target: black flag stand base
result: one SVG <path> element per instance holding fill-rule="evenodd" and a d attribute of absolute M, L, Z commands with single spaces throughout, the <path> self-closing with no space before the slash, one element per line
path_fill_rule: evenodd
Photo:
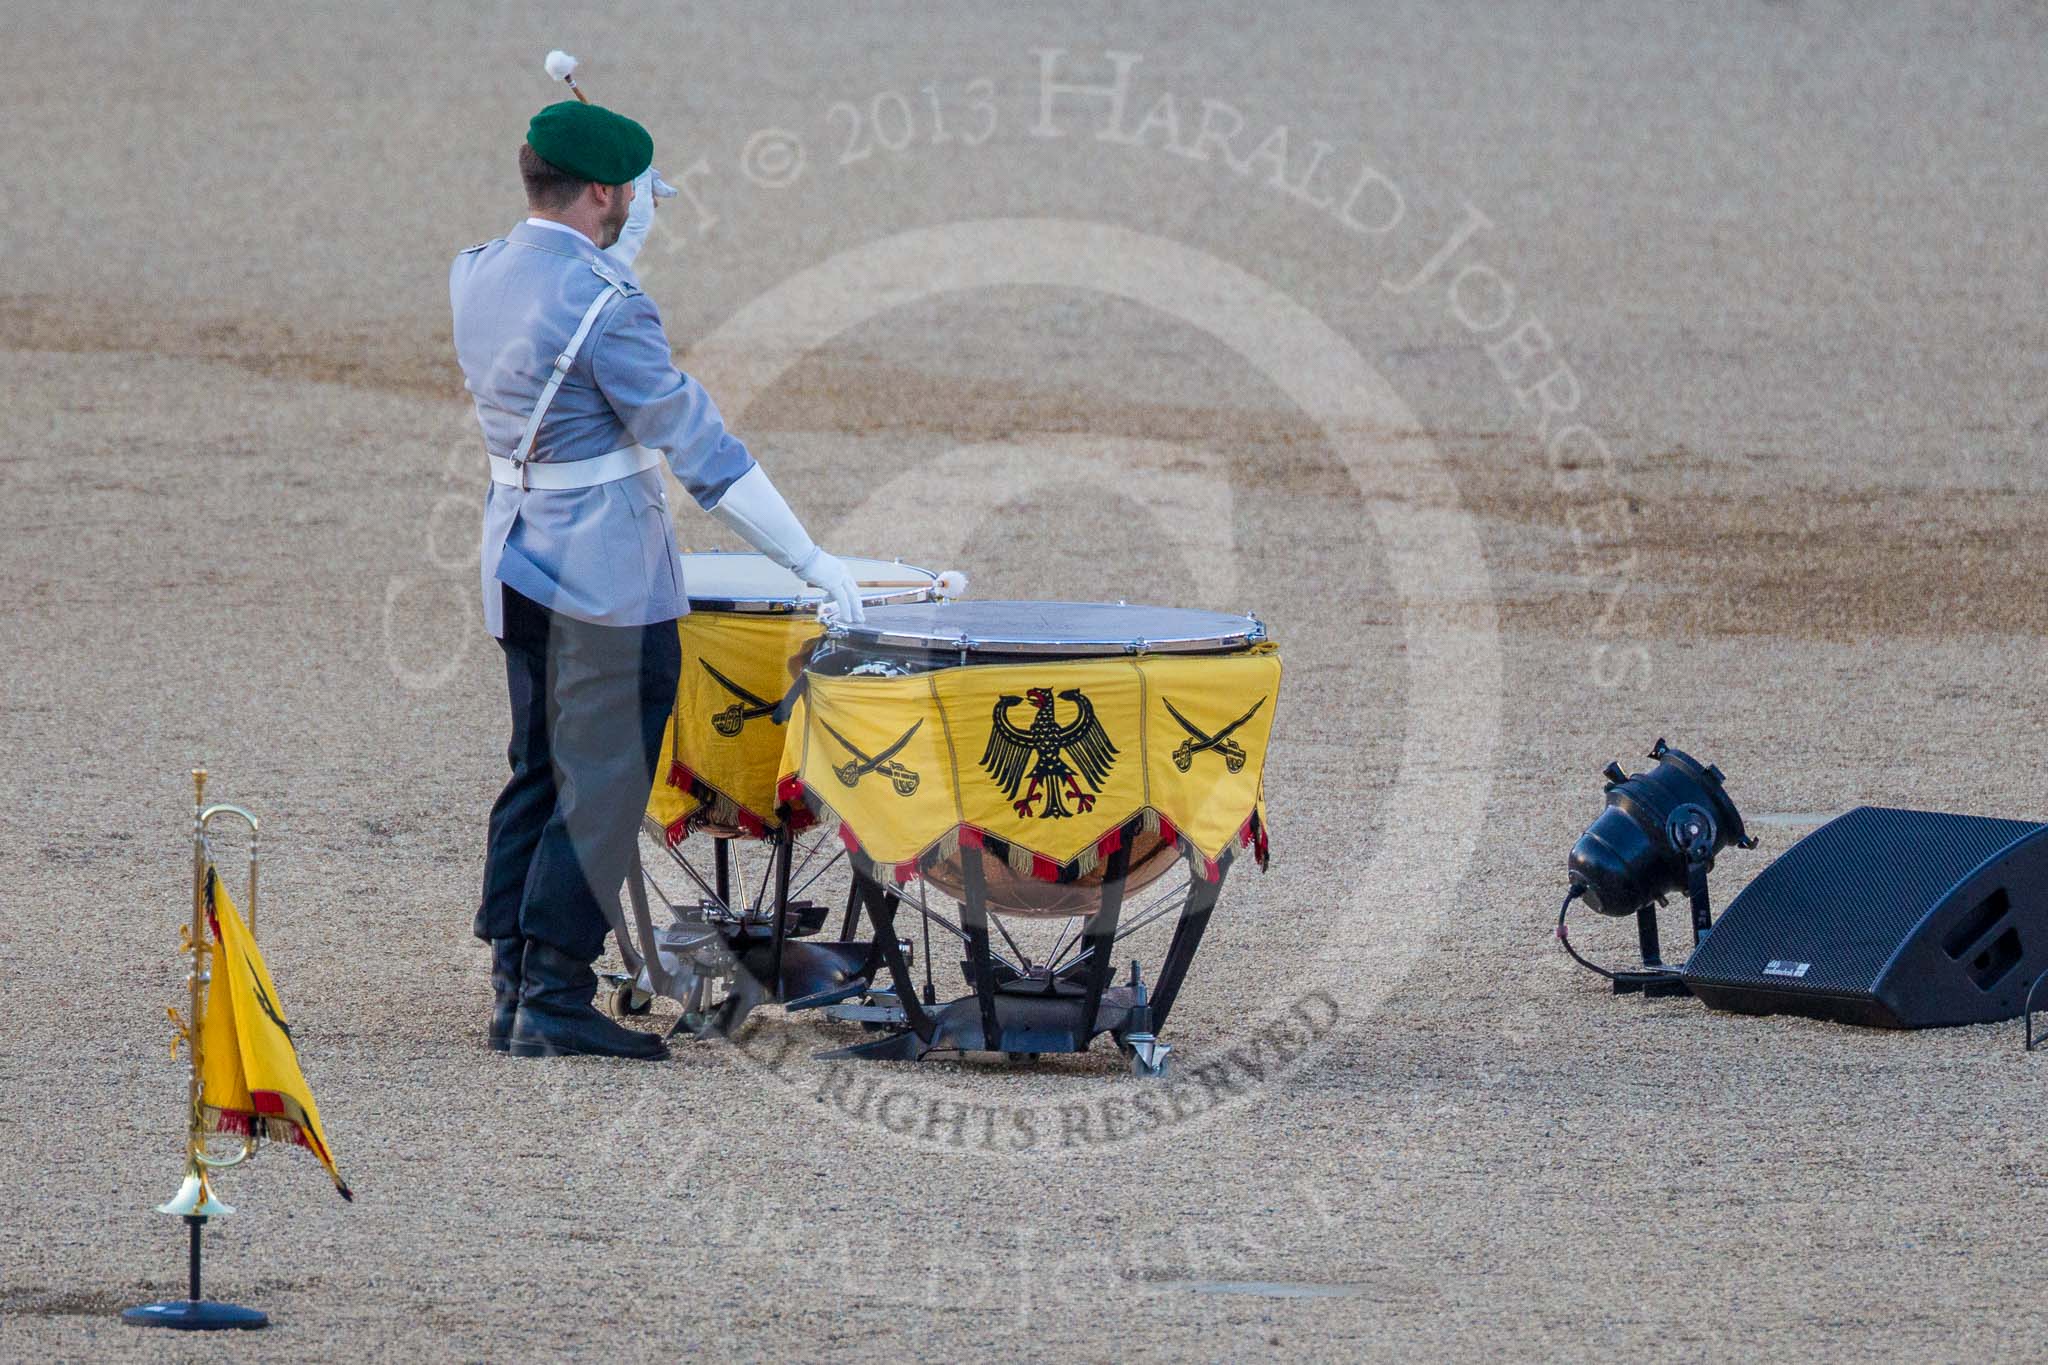
<path fill-rule="evenodd" d="M 259 1329 L 268 1325 L 268 1315 L 262 1311 L 231 1304 L 207 1301 L 201 1298 L 201 1231 L 207 1219 L 203 1216 L 186 1215 L 185 1220 L 190 1230 L 189 1275 L 189 1297 L 128 1308 L 121 1313 L 123 1321 L 134 1325 L 198 1331 Z"/>

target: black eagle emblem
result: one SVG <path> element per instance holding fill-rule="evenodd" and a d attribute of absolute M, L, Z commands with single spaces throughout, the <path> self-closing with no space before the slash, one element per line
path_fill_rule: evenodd
<path fill-rule="evenodd" d="M 1062 725 L 1057 717 L 1054 693 L 1046 687 L 1033 687 L 1022 697 L 1008 693 L 997 698 L 993 710 L 993 728 L 980 764 L 1003 790 L 1020 817 L 1059 818 L 1090 810 L 1119 752 L 1101 723 L 1090 700 L 1076 688 L 1060 691 L 1057 697 L 1073 704 L 1074 717 Z M 1010 719 L 1010 708 L 1027 699 L 1035 709 L 1029 725 L 1020 726 Z M 1076 811 L 1068 810 L 1062 798 L 1073 800 Z M 1028 779 L 1029 787 L 1020 798 L 1019 791 Z M 1043 809 L 1033 810 L 1042 799 Z M 1084 780 L 1091 791 L 1080 788 Z"/>

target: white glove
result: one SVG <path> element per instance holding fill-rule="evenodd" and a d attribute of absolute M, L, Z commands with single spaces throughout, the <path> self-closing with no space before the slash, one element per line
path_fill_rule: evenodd
<path fill-rule="evenodd" d="M 821 616 L 854 625 L 865 620 L 860 591 L 854 576 L 841 560 L 818 547 L 810 560 L 795 570 L 799 578 L 829 594 L 829 600 L 821 605 Z"/>
<path fill-rule="evenodd" d="M 649 167 L 634 183 L 635 191 L 626 222 L 617 241 L 605 250 L 607 254 L 630 267 L 643 247 L 651 227 L 658 200 L 674 197 L 677 191 L 666 183 L 653 168 Z"/>
<path fill-rule="evenodd" d="M 841 621 L 851 624 L 864 620 L 859 589 L 846 565 L 815 544 L 760 466 L 756 464 L 731 485 L 709 512 L 768 558 L 830 595 L 826 608 Z"/>

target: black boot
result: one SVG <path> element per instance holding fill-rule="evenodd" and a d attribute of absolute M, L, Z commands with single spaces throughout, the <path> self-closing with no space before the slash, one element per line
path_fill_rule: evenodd
<path fill-rule="evenodd" d="M 665 1059 L 669 1052 L 659 1036 L 622 1027 L 592 1006 L 598 980 L 590 965 L 570 957 L 538 940 L 526 941 L 520 998 L 509 1038 L 509 1051 L 516 1056 L 596 1055 L 648 1060 Z"/>
<path fill-rule="evenodd" d="M 490 1049 L 500 1052 L 508 1051 L 508 1040 L 515 1020 L 522 982 L 522 965 L 526 941 L 517 936 L 490 940 L 492 952 L 491 978 L 494 994 L 494 1001 L 488 1039 Z"/>

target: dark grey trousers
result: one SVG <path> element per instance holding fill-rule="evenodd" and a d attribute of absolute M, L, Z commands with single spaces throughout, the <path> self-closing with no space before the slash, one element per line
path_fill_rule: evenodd
<path fill-rule="evenodd" d="M 541 941 L 582 962 L 600 956 L 646 805 L 682 664 L 674 621 L 639 627 L 597 626 L 552 612 L 506 587 L 503 648 L 511 707 L 510 777 L 490 813 L 483 888 L 473 932 L 485 940 L 518 936 Z"/>

